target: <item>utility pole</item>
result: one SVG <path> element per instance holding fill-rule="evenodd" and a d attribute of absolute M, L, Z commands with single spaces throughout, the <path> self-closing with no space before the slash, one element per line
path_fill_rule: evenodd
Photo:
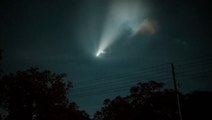
<path fill-rule="evenodd" d="M 176 93 L 177 102 L 178 110 L 179 120 L 182 120 L 182 116 L 180 103 L 179 94 L 177 86 L 176 77 L 174 64 L 172 63 L 171 65 L 172 75 L 174 87 L 174 89 Z"/>

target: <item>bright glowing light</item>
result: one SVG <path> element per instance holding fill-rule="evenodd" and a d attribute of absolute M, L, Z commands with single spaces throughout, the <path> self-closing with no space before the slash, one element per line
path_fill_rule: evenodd
<path fill-rule="evenodd" d="M 97 52 L 96 57 L 98 57 L 102 54 L 105 54 L 105 51 L 101 50 L 97 50 L 99 51 Z"/>
<path fill-rule="evenodd" d="M 108 14 L 103 27 L 102 34 L 100 38 L 100 42 L 97 54 L 96 55 L 97 57 L 104 53 L 103 49 L 104 50 L 106 49 L 122 34 L 122 30 L 125 28 L 122 26 L 128 26 L 128 27 L 132 32 L 133 33 L 137 27 L 138 26 L 140 25 L 141 20 L 142 20 L 144 15 L 145 9 L 144 5 L 143 4 L 142 5 L 140 0 L 114 0 L 110 6 L 109 9 Z"/>

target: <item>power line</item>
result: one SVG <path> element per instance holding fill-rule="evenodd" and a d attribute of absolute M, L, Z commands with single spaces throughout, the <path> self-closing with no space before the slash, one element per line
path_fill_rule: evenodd
<path fill-rule="evenodd" d="M 140 69 L 129 72 L 119 73 L 117 75 L 117 73 L 101 76 L 96 77 L 98 76 L 93 77 L 96 79 L 108 78 L 116 76 L 117 77 L 124 75 L 130 74 L 138 72 L 139 73 L 143 72 L 147 72 L 150 71 L 148 72 L 154 71 L 160 69 L 164 67 L 168 67 L 167 66 L 163 66 L 166 64 L 163 64 L 159 65 L 147 68 L 148 67 Z M 79 81 L 76 83 L 84 82 L 84 80 L 80 81 Z"/>
<path fill-rule="evenodd" d="M 120 86 L 118 87 L 117 85 L 113 85 L 115 86 L 110 86 L 112 87 L 108 88 L 108 86 L 105 86 L 109 89 L 101 89 L 100 90 L 106 92 L 116 89 L 114 90 L 118 89 L 123 88 L 126 90 L 130 88 L 128 87 L 132 87 L 130 85 Z M 93 91 L 99 90 L 97 89 L 93 89 L 92 91 L 81 92 L 79 93 L 85 94 L 90 92 L 93 93 Z M 102 94 L 101 91 L 100 93 Z M 204 77 L 203 75 L 202 77 Z M 101 86 L 101 88 L 102 88 L 102 87 Z M 90 94 L 89 93 L 89 95 L 90 95 Z"/>
<path fill-rule="evenodd" d="M 130 84 L 117 85 L 113 85 L 103 86 L 91 89 L 92 88 L 88 89 L 84 89 L 79 92 L 75 92 L 75 94 L 81 93 L 85 93 L 94 91 L 105 90 L 105 91 L 118 88 L 122 87 L 126 87 L 126 89 L 128 89 L 137 84 L 137 83 L 132 84 L 134 83 L 132 83 Z"/>
<path fill-rule="evenodd" d="M 163 72 L 167 72 L 168 74 L 168 70 L 161 69 L 160 71 L 143 71 L 145 70 L 141 71 L 138 71 L 130 72 L 122 74 L 116 74 L 113 76 L 109 77 L 105 77 L 99 78 L 98 80 L 101 79 L 114 79 L 115 77 L 115 79 L 123 77 L 127 76 L 126 77 L 134 75 L 141 75 L 152 74 L 150 75 L 157 74 Z M 97 80 L 97 79 L 98 78 L 95 78 L 91 80 L 86 80 L 90 82 L 92 81 L 96 81 Z M 98 82 L 106 82 L 104 81 L 97 81 Z"/>
<path fill-rule="evenodd" d="M 93 83 L 89 85 L 84 85 L 74 88 L 76 90 L 80 90 L 82 91 L 75 94 L 75 95 L 79 96 L 80 94 L 83 95 L 87 94 L 89 95 L 93 95 L 93 91 L 101 91 L 100 93 L 101 95 L 103 90 L 104 93 L 103 94 L 107 94 L 114 90 L 118 92 L 122 90 L 122 89 L 126 90 L 129 89 L 130 85 L 135 83 L 132 82 L 139 82 L 145 79 L 145 80 L 149 79 L 156 80 L 167 79 L 166 82 L 169 82 L 170 78 L 170 72 L 167 66 L 167 69 L 165 64 L 154 67 L 150 69 L 143 69 L 141 70 L 128 72 L 120 74 L 115 74 L 98 77 L 95 78 L 88 82 L 96 81 L 95 82 L 97 83 Z M 211 65 L 209 59 L 208 58 L 203 60 L 204 59 L 199 58 L 198 60 L 194 60 L 185 62 L 181 62 L 181 64 L 178 63 L 176 66 L 177 70 L 176 73 L 180 75 L 176 76 L 180 79 L 186 79 L 188 75 L 188 77 L 198 78 L 199 76 L 203 77 L 205 76 L 204 74 L 210 72 L 211 68 L 206 68 L 208 69 L 204 71 L 200 71 L 200 72 L 196 70 L 198 66 L 206 66 Z M 107 79 L 107 81 L 98 81 L 98 79 L 102 79 L 103 80 Z M 204 63 L 203 61 L 205 60 L 209 63 Z M 207 75 L 210 76 L 209 74 Z"/>
<path fill-rule="evenodd" d="M 112 78 L 106 81 L 107 80 L 103 81 L 99 81 L 95 83 L 93 83 L 89 85 L 85 85 L 80 87 L 76 87 L 75 89 L 79 89 L 87 86 L 94 86 L 103 84 L 107 84 L 120 83 L 128 82 L 132 82 L 132 79 L 137 78 L 149 78 L 149 77 L 150 76 L 150 79 L 151 78 L 155 79 L 156 77 L 159 78 L 166 76 L 168 76 L 168 74 L 166 73 L 162 73 L 164 74 L 155 74 L 153 78 L 153 75 L 152 78 L 150 75 L 139 75 L 135 74 L 137 75 L 130 75 L 117 78 Z"/>
<path fill-rule="evenodd" d="M 104 85 L 106 86 L 107 85 L 111 85 L 115 84 L 116 85 L 121 84 L 125 84 L 131 82 L 129 83 L 134 82 L 141 82 L 142 79 L 151 80 L 156 80 L 160 79 L 161 80 L 170 79 L 170 76 L 166 75 L 159 75 L 155 76 L 131 76 L 123 78 L 119 78 L 119 80 L 115 79 L 113 79 L 113 81 L 106 82 L 103 84 L 102 83 L 98 84 L 92 84 L 81 87 L 78 87 L 74 89 L 78 89 L 90 87 L 94 87 Z"/>
<path fill-rule="evenodd" d="M 104 90 L 108 91 L 107 90 L 115 89 L 116 88 L 123 87 L 124 86 L 128 88 L 126 89 L 128 89 L 134 85 L 138 84 L 136 83 L 130 83 L 132 84 L 127 84 L 113 85 L 109 85 L 97 87 L 93 88 L 94 89 L 81 90 L 82 92 L 79 93 L 84 93 L 92 91 Z M 76 93 L 77 94 L 80 92 Z M 169 77 L 169 79 L 170 79 L 170 78 Z M 139 81 L 138 80 L 138 82 L 139 82 Z M 106 89 L 105 90 L 105 88 L 106 88 Z"/>
<path fill-rule="evenodd" d="M 152 69 L 150 73 L 150 70 L 148 73 L 148 71 L 144 69 L 144 70 L 130 72 L 121 74 L 114 74 L 114 76 L 110 75 L 106 77 L 103 77 L 102 77 L 98 79 L 103 79 L 102 81 L 98 81 L 99 82 L 95 84 L 101 84 L 101 82 L 105 83 L 105 81 L 103 81 L 104 79 L 107 79 L 106 83 L 111 80 L 108 79 L 107 78 L 107 77 L 113 79 L 117 77 L 120 77 L 135 74 L 133 75 L 140 74 L 151 74 L 152 75 L 153 74 L 153 70 Z M 95 81 L 96 82 L 98 78 L 90 80 L 90 82 Z M 159 69 L 157 67 L 163 67 L 160 65 L 156 67 L 153 67 L 157 69 Z M 184 70 L 183 72 L 185 72 Z M 122 80 L 121 82 L 123 82 Z M 164 65 L 163 66 L 164 68 Z M 114 78 L 111 78 L 112 77 Z"/>

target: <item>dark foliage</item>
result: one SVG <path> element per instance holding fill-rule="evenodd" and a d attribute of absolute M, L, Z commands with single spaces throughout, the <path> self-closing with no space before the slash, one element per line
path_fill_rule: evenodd
<path fill-rule="evenodd" d="M 130 91 L 132 93 L 128 96 L 124 97 L 116 97 L 116 98 L 112 100 L 106 99 L 104 102 L 104 107 L 100 110 L 102 111 L 97 111 L 94 117 L 94 120 L 179 120 L 177 109 L 176 92 L 172 90 L 160 90 L 163 88 L 163 84 L 152 81 L 151 81 L 147 83 L 138 83 L 136 86 L 132 87 Z M 212 98 L 212 93 L 210 92 L 194 92 L 194 93 L 186 95 L 179 94 L 180 96 L 181 105 L 182 109 L 182 117 L 185 119 L 196 119 L 211 118 L 211 113 L 210 108 L 212 108 L 211 104 Z"/>
<path fill-rule="evenodd" d="M 185 99 L 183 103 L 183 112 L 182 110 L 184 118 L 185 119 L 189 120 L 196 119 L 207 120 L 212 119 L 212 110 L 211 112 L 212 104 L 212 92 L 203 92 L 197 91 L 187 95 L 186 94 Z"/>
<path fill-rule="evenodd" d="M 53 73 L 49 71 L 44 71 L 40 72 L 37 68 L 32 68 L 25 71 L 19 71 L 14 74 L 4 75 L 0 80 L 0 102 L 1 108 L 8 113 L 6 119 L 9 120 L 48 120 L 68 120 L 72 119 L 77 120 L 86 120 L 90 117 L 84 112 L 78 110 L 76 104 L 72 103 L 69 103 L 67 98 L 68 92 L 72 85 L 70 82 L 64 81 L 65 74 L 59 74 Z"/>

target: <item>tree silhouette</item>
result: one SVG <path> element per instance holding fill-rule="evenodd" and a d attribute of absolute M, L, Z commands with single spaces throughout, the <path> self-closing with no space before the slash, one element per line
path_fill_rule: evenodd
<path fill-rule="evenodd" d="M 130 89 L 130 95 L 125 97 L 121 97 L 119 96 L 112 100 L 106 99 L 105 98 L 104 105 L 101 110 L 102 111 L 97 111 L 95 115 L 94 116 L 94 120 L 150 120 L 179 120 L 179 115 L 178 117 L 177 109 L 176 92 L 173 90 L 162 90 L 163 86 L 163 84 L 157 82 L 151 81 L 147 83 L 139 83 L 135 86 Z M 212 108 L 212 93 L 210 92 L 195 92 L 193 93 L 184 95 L 180 94 L 180 100 L 182 104 L 183 118 L 186 119 L 205 119 L 212 118 L 210 109 Z"/>
<path fill-rule="evenodd" d="M 166 96 L 172 91 L 167 91 L 167 93 L 165 94 L 161 92 L 163 85 L 162 83 L 158 83 L 153 81 L 151 81 L 147 83 L 139 83 L 135 86 L 130 89 L 131 94 L 129 96 L 123 97 L 118 96 L 113 100 L 106 99 L 104 102 L 104 106 L 101 111 L 96 112 L 95 117 L 94 115 L 94 120 L 138 120 L 142 119 L 155 120 L 155 119 L 160 120 L 166 120 L 170 119 L 174 120 L 174 118 L 176 118 L 175 106 L 176 104 L 174 100 L 172 100 L 172 96 Z M 173 101 L 173 105 L 171 101 L 167 102 L 172 104 L 168 105 L 170 106 L 164 106 L 164 104 L 168 104 L 163 100 L 167 98 L 171 97 L 168 99 Z M 173 111 L 175 112 L 170 112 Z"/>
<path fill-rule="evenodd" d="M 190 119 L 188 120 L 197 119 L 202 119 L 204 120 L 209 119 L 207 120 L 212 119 L 212 110 L 211 112 L 212 104 L 212 92 L 204 92 L 196 91 L 191 94 L 187 94 L 185 97 L 185 99 L 183 103 L 183 115 L 184 119 Z"/>
<path fill-rule="evenodd" d="M 19 71 L 14 74 L 10 74 L 2 76 L 0 80 L 0 103 L 1 107 L 8 112 L 7 120 L 15 120 L 19 119 L 26 120 L 64 120 L 72 119 L 79 120 L 84 120 L 89 119 L 88 115 L 84 112 L 78 110 L 76 104 L 72 103 L 69 103 L 67 96 L 69 90 L 72 86 L 72 84 L 64 79 L 66 74 L 59 74 L 53 73 L 49 71 L 40 71 L 36 68 L 32 68 L 25 71 Z"/>

